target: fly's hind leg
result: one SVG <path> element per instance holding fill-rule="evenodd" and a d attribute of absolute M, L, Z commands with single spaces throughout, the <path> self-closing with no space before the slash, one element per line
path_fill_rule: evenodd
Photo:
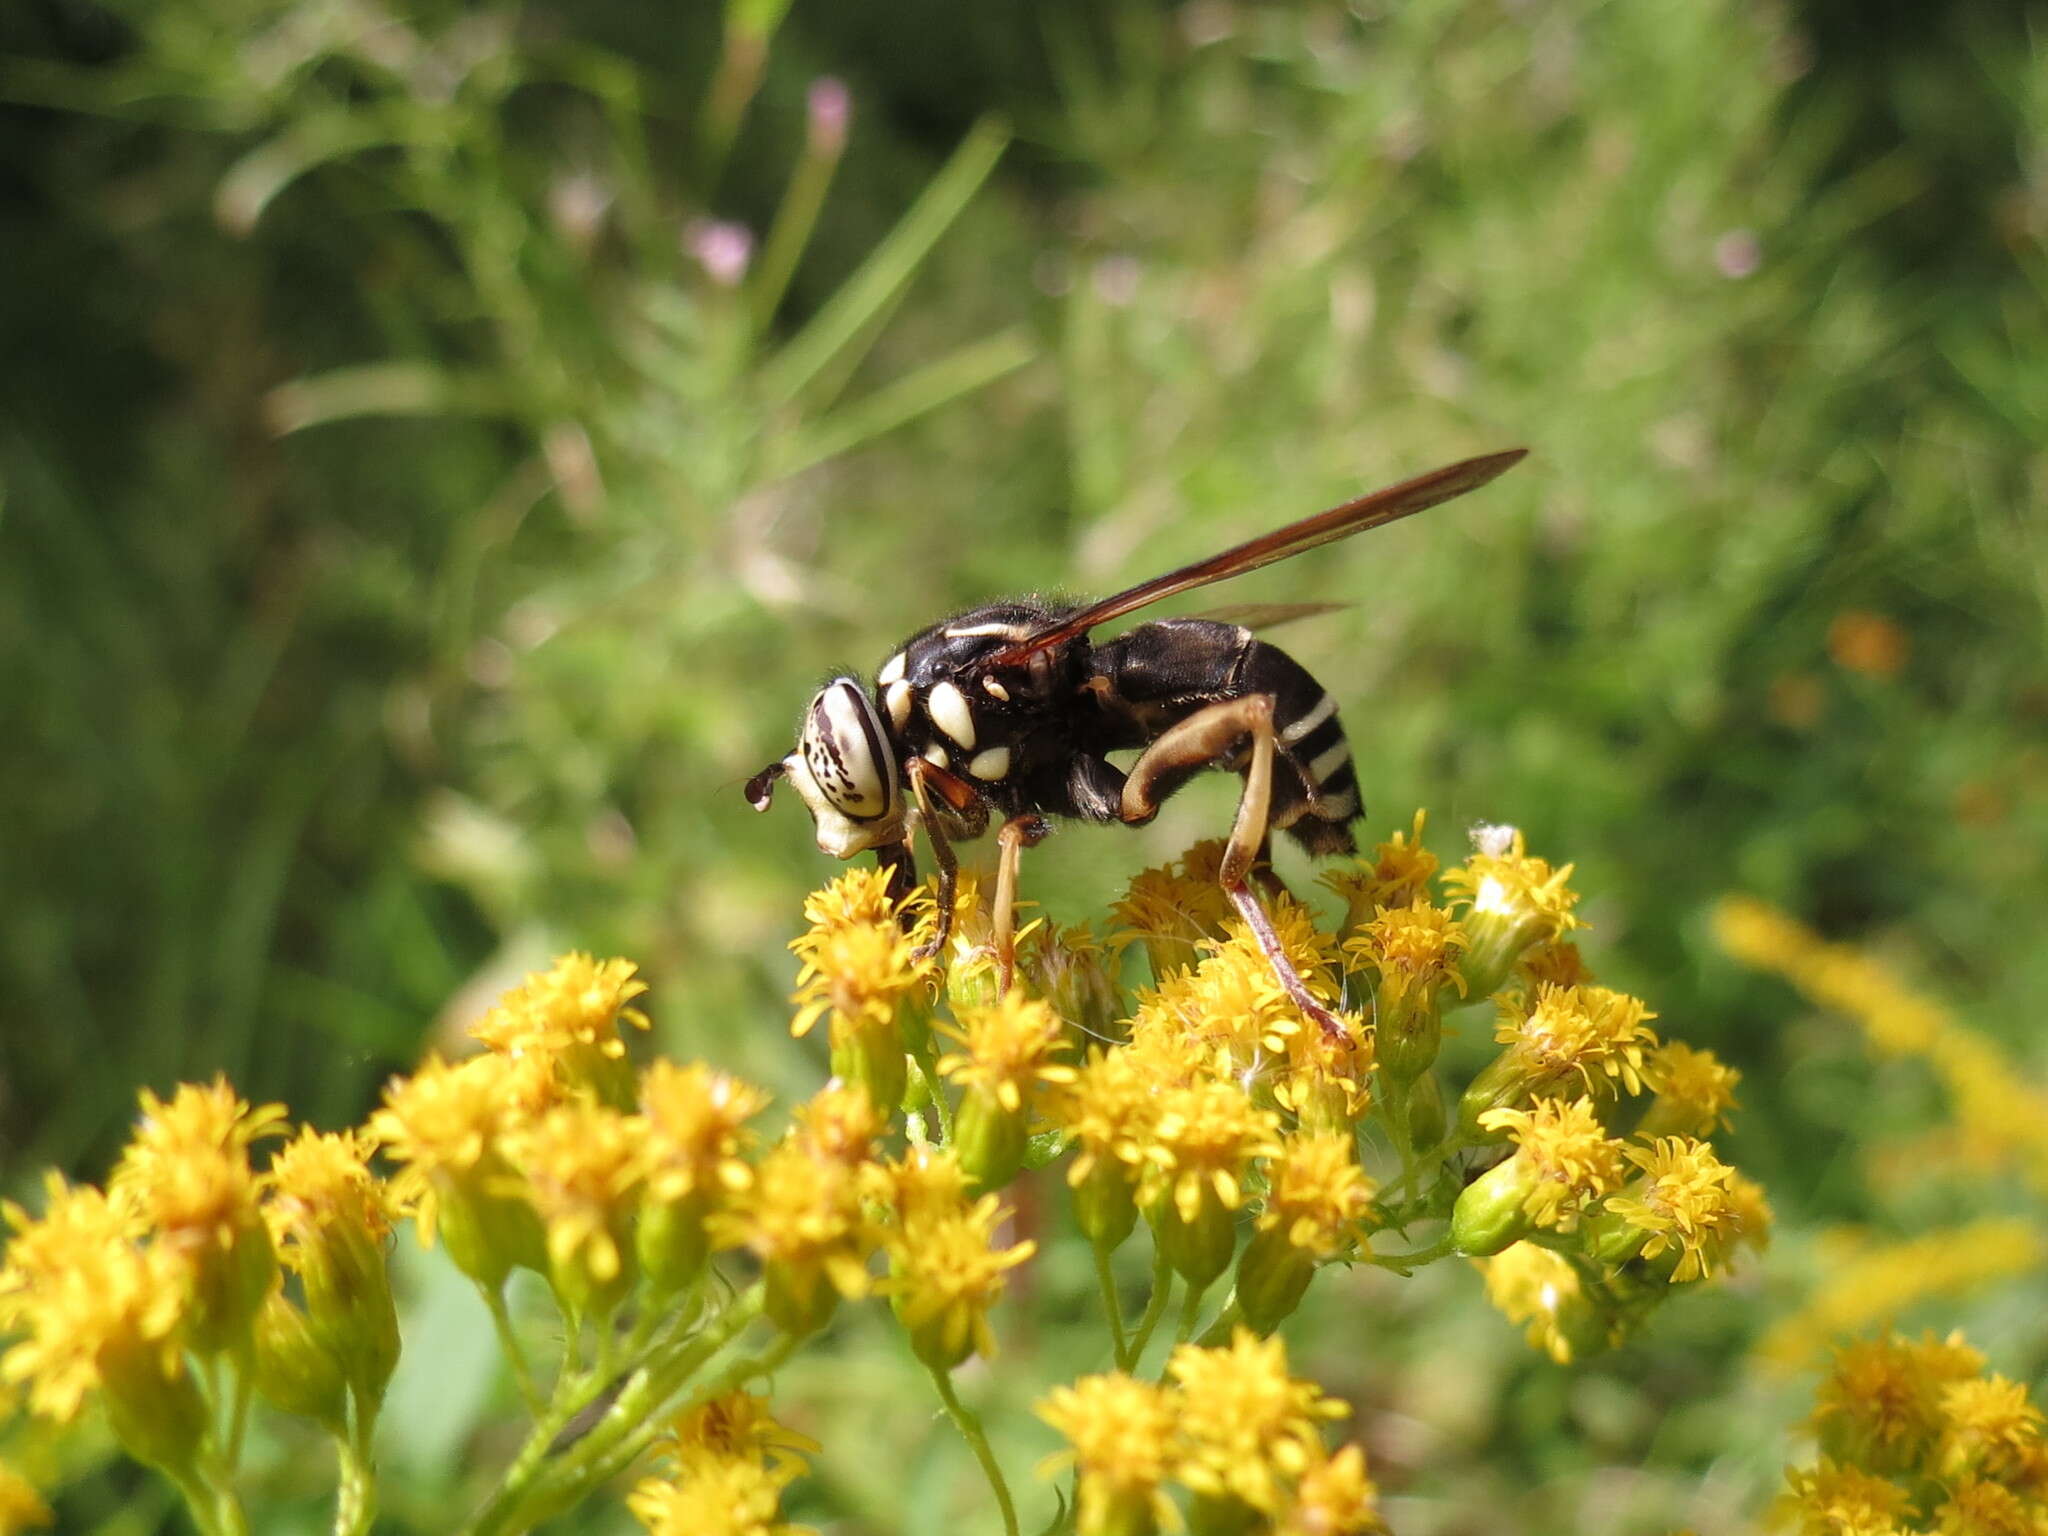
<path fill-rule="evenodd" d="M 1220 882 L 1296 1007 L 1334 1039 L 1349 1039 L 1341 1019 L 1313 997 L 1288 956 L 1248 879 L 1268 843 L 1275 747 L 1273 696 L 1256 694 L 1212 703 L 1169 728 L 1148 747 L 1132 767 L 1123 788 L 1119 817 L 1129 825 L 1152 820 L 1164 798 L 1192 771 L 1227 758 L 1249 737 L 1250 749 L 1244 769 L 1244 789 L 1220 869 Z"/>
<path fill-rule="evenodd" d="M 1015 962 L 1015 897 L 1022 848 L 1035 846 L 1050 834 L 1052 824 L 1042 815 L 1028 814 L 1011 818 L 998 831 L 999 858 L 993 916 L 993 940 L 998 968 L 998 996 L 1007 993 L 1013 978 Z"/>

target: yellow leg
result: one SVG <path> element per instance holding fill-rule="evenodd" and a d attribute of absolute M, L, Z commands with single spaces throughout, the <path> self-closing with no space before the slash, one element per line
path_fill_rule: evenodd
<path fill-rule="evenodd" d="M 1026 814 L 1008 820 L 998 832 L 999 857 L 993 916 L 993 939 L 998 965 L 998 996 L 1007 993 L 1013 979 L 1015 959 L 1014 924 L 1015 900 L 1022 849 L 1036 845 L 1049 835 L 1052 826 L 1042 815 Z"/>
<path fill-rule="evenodd" d="M 1164 797 L 1156 792 L 1161 780 L 1226 758 L 1249 736 L 1250 750 L 1244 769 L 1244 788 L 1220 870 L 1220 881 L 1286 991 L 1299 1010 L 1334 1038 L 1349 1038 L 1340 1019 L 1312 996 L 1287 956 L 1266 913 L 1247 881 L 1268 838 L 1275 745 L 1272 696 L 1261 694 L 1210 704 L 1167 730 L 1148 747 L 1129 772 L 1122 794 L 1120 816 L 1132 825 L 1152 819 Z"/>

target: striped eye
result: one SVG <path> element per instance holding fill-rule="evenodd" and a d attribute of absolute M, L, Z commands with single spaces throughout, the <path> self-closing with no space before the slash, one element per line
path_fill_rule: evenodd
<path fill-rule="evenodd" d="M 896 766 L 889 740 L 872 702 L 854 679 L 839 677 L 818 693 L 807 708 L 798 747 L 820 794 L 832 808 L 852 820 L 869 821 L 893 813 L 896 799 Z"/>

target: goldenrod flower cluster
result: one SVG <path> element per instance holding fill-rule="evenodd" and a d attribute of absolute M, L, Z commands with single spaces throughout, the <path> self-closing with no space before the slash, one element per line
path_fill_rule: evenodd
<path fill-rule="evenodd" d="M 1051 1392 L 1037 1409 L 1070 1446 L 1040 1466 L 1044 1475 L 1072 1468 L 1077 1476 L 1077 1536 L 1141 1536 L 1182 1522 L 1172 1489 L 1188 1498 L 1187 1526 L 1198 1536 L 1212 1532 L 1266 1531 L 1279 1536 L 1352 1536 L 1384 1530 L 1377 1511 L 1377 1489 L 1366 1473 L 1363 1452 L 1354 1444 L 1332 1455 L 1323 1442 L 1321 1424 L 1349 1412 L 1310 1382 L 1289 1376 L 1283 1343 L 1239 1330 L 1229 1344 L 1212 1348 L 1181 1344 L 1168 1359 L 1165 1379 L 1155 1384 L 1121 1372 L 1090 1376 Z"/>
<path fill-rule="evenodd" d="M 1774 1524 L 1804 1536 L 1911 1536 L 1969 1532 L 1973 1536 L 2028 1536 L 2048 1527 L 2048 1443 L 2043 1443 L 2043 1417 L 2023 1385 L 1984 1371 L 1986 1360 L 1957 1334 L 1913 1340 L 1890 1332 L 1840 1346 L 1818 1391 L 1810 1424 L 1821 1453 L 1813 1466 L 1787 1468 L 1788 1492 L 1777 1501 Z"/>
<path fill-rule="evenodd" d="M 1782 975 L 1815 1004 L 1853 1019 L 1880 1056 L 1923 1059 L 1949 1095 L 1952 1125 L 1943 1147 L 1969 1170 L 2017 1169 L 2040 1191 L 2048 1191 L 2048 1090 L 1994 1039 L 1964 1024 L 1941 1002 L 1915 991 L 1881 961 L 1852 947 L 1827 942 L 1809 928 L 1758 900 L 1731 896 L 1714 913 L 1715 934 L 1725 951 L 1752 967 Z"/>
<path fill-rule="evenodd" d="M 1336 1407 L 1289 1374 L 1274 1334 L 1325 1267 L 1366 1262 L 1399 1271 L 1459 1255 L 1486 1260 L 1493 1299 L 1558 1358 L 1611 1343 L 1676 1288 L 1718 1273 L 1767 1226 L 1761 1198 L 1704 1140 L 1726 1121 L 1736 1077 L 1708 1053 L 1657 1040 L 1643 1002 L 1597 985 L 1571 943 L 1577 894 L 1510 829 L 1482 829 L 1469 861 L 1440 874 L 1415 825 L 1328 881 L 1344 904 L 1337 924 L 1280 889 L 1267 892 L 1270 931 L 1250 930 L 1218 887 L 1219 844 L 1134 879 L 1113 937 L 1032 922 L 1002 957 L 972 881 L 962 881 L 950 954 L 937 953 L 932 896 L 894 897 L 881 871 L 848 872 L 805 903 L 789 1029 L 824 1033 L 834 1075 L 767 1138 L 754 1130 L 768 1096 L 710 1065 L 634 1062 L 645 988 L 630 961 L 571 954 L 512 989 L 472 1029 L 476 1050 L 393 1079 L 362 1129 L 292 1134 L 280 1107 L 250 1108 L 223 1082 L 153 1097 L 105 1192 L 52 1179 L 41 1216 L 6 1207 L 13 1236 L 0 1277 L 4 1370 L 37 1413 L 67 1421 L 95 1397 L 127 1448 L 171 1474 L 203 1529 L 229 1531 L 246 1388 L 335 1437 L 343 1536 L 362 1536 L 376 1515 L 371 1432 L 401 1344 L 386 1262 L 393 1224 L 407 1220 L 479 1288 L 534 1423 L 475 1529 L 522 1529 L 625 1470 L 660 1439 L 666 1472 L 637 1486 L 631 1508 L 653 1532 L 787 1533 L 780 1504 L 808 1443 L 777 1429 L 748 1389 L 849 1305 L 880 1297 L 982 1466 L 1009 1530 L 1018 1525 L 999 1462 L 950 1373 L 997 1351 L 1003 1301 L 1039 1249 L 1059 1191 L 1093 1252 L 1112 1370 L 1054 1392 L 1042 1411 L 1070 1440 L 1083 1531 L 1139 1533 L 1184 1516 L 1196 1531 L 1361 1532 L 1379 1528 L 1361 1452 L 1325 1450 L 1318 1426 Z M 1468 1083 L 1447 1084 L 1438 1056 L 1447 1015 L 1476 1004 L 1494 1010 L 1498 1055 Z M 506 1292 L 518 1272 L 537 1277 L 559 1313 L 547 1329 L 522 1328 Z M 1117 1261 L 1144 1225 L 1152 1282 L 1133 1318 Z M 1181 1305 L 1162 1386 L 1137 1375 L 1176 1292 Z M 534 1370 L 535 1343 L 560 1357 Z"/>

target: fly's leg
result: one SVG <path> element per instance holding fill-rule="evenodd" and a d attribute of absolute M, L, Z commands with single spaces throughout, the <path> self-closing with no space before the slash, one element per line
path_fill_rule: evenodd
<path fill-rule="evenodd" d="M 1050 834 L 1051 825 L 1044 816 L 1033 814 L 1016 816 L 1005 823 L 998 832 L 999 858 L 993 912 L 994 944 L 998 968 L 998 996 L 1006 994 L 1012 982 L 1015 962 L 1014 917 L 1016 888 L 1022 848 L 1035 846 Z"/>
<path fill-rule="evenodd" d="M 949 941 L 956 908 L 958 864 L 933 803 L 928 766 L 920 759 L 912 759 L 909 766 L 912 789 L 920 811 L 920 819 L 931 840 L 933 858 L 938 870 L 936 927 L 934 938 L 915 952 L 917 960 L 930 959 L 943 953 Z"/>
<path fill-rule="evenodd" d="M 915 860 L 907 838 L 898 842 L 877 846 L 874 850 L 878 867 L 887 874 L 886 893 L 891 903 L 898 908 L 900 915 L 903 904 L 916 888 L 917 876 Z"/>
<path fill-rule="evenodd" d="M 944 818 L 950 816 L 970 840 L 986 829 L 989 807 L 975 786 L 947 769 L 921 758 L 911 758 L 906 767 L 921 821 L 931 840 L 934 861 L 939 871 L 937 927 L 933 940 L 916 951 L 919 960 L 941 955 L 950 938 L 957 900 L 958 863 L 944 828 Z"/>
<path fill-rule="evenodd" d="M 1257 694 L 1210 704 L 1168 729 L 1149 746 L 1130 770 L 1121 795 L 1120 818 L 1129 825 L 1151 820 L 1161 803 L 1153 788 L 1163 779 L 1183 778 L 1188 771 L 1226 758 L 1249 736 L 1251 746 L 1244 772 L 1244 789 L 1220 869 L 1220 883 L 1295 1006 L 1334 1039 L 1350 1038 L 1340 1018 L 1311 995 L 1286 953 L 1248 880 L 1268 839 L 1275 746 L 1273 696 Z"/>

